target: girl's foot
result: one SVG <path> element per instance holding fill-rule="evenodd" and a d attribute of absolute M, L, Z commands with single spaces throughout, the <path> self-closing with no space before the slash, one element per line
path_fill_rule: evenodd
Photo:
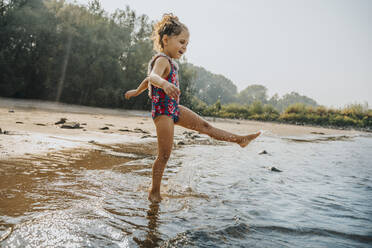
<path fill-rule="evenodd" d="M 238 144 L 243 148 L 248 145 L 251 141 L 258 137 L 261 133 L 262 132 L 257 132 L 257 133 L 245 136 L 243 138 Z"/>
<path fill-rule="evenodd" d="M 162 198 L 160 195 L 160 192 L 154 193 L 153 194 L 151 190 L 149 193 L 148 200 L 154 203 L 158 203 L 161 202 Z"/>

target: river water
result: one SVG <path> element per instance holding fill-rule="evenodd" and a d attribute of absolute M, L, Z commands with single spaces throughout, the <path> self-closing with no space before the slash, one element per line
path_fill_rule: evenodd
<path fill-rule="evenodd" d="M 372 247 L 372 137 L 367 135 L 349 137 L 316 135 L 298 138 L 264 135 L 244 149 L 236 145 L 221 143 L 210 145 L 184 145 L 175 150 L 165 172 L 162 189 L 163 201 L 159 204 L 150 204 L 147 200 L 147 192 L 151 178 L 151 165 L 154 158 L 154 145 L 104 146 L 92 151 L 66 151 L 43 157 L 34 156 L 23 160 L 0 162 L 1 183 L 0 224 L 1 247 Z M 271 171 L 272 165 L 283 172 Z M 258 154 L 265 149 L 269 154 Z"/>

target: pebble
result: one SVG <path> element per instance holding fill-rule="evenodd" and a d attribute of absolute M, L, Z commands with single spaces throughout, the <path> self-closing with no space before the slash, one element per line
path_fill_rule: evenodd
<path fill-rule="evenodd" d="M 135 128 L 134 131 L 138 133 L 150 134 L 148 133 L 150 132 L 141 129 L 139 128 Z"/>
<path fill-rule="evenodd" d="M 62 118 L 57 122 L 56 121 L 55 125 L 62 124 L 64 124 L 66 122 L 67 118 Z"/>
<path fill-rule="evenodd" d="M 61 127 L 61 128 L 72 129 L 77 129 L 81 128 L 79 123 L 75 122 L 68 122 L 64 123 Z"/>
<path fill-rule="evenodd" d="M 270 167 L 270 170 L 274 172 L 283 172 L 275 167 Z"/>

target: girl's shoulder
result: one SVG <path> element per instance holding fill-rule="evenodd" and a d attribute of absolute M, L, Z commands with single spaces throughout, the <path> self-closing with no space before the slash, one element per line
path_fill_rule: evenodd
<path fill-rule="evenodd" d="M 177 63 L 177 62 L 174 61 L 174 60 L 164 53 L 160 52 L 160 53 L 155 54 L 151 59 L 148 65 L 148 73 L 149 75 L 151 71 L 153 66 L 154 66 L 155 61 L 160 57 L 164 57 L 169 60 L 170 65 L 174 67 L 177 72 L 179 67 Z"/>

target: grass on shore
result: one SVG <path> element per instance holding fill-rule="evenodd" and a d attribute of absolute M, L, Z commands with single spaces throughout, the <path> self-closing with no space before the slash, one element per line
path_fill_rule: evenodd
<path fill-rule="evenodd" d="M 249 105 L 232 104 L 222 105 L 218 102 L 209 106 L 199 102 L 193 109 L 200 114 L 206 116 L 237 119 L 243 119 L 265 121 L 270 121 L 284 123 L 303 125 L 314 125 L 326 127 L 343 128 L 353 128 L 368 131 L 372 131 L 372 110 L 360 104 L 351 104 L 341 109 L 327 108 L 323 106 L 314 107 L 299 103 L 291 105 L 285 109 L 282 113 L 279 113 L 272 105 L 255 102 L 253 104 Z"/>

